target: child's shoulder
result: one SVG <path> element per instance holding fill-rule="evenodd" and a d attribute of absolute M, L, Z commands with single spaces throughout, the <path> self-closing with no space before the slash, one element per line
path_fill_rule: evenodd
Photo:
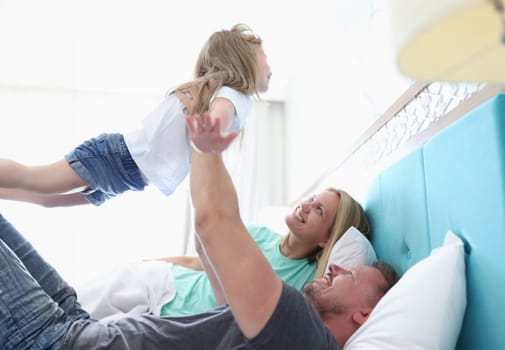
<path fill-rule="evenodd" d="M 250 99 L 251 101 L 251 96 L 248 96 L 236 89 L 226 86 L 222 86 L 217 89 L 212 98 L 213 99 L 217 97 L 221 97 L 226 98 L 232 101 L 232 102 L 241 103 L 246 103 L 246 105 Z"/>
<path fill-rule="evenodd" d="M 215 93 L 217 95 L 231 95 L 242 96 L 246 96 L 245 94 L 238 90 L 234 88 L 227 86 L 222 86 L 218 88 Z"/>

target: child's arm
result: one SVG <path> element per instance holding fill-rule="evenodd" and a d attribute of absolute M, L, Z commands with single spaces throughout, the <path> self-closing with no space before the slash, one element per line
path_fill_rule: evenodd
<path fill-rule="evenodd" d="M 224 144 L 221 137 L 229 127 L 231 125 L 235 112 L 235 107 L 229 99 L 222 97 L 216 97 L 210 105 L 209 112 L 204 114 L 209 118 L 205 124 L 214 128 L 216 132 L 211 135 L 204 141 L 202 137 L 198 143 L 192 143 L 197 149 L 203 152 L 222 152 L 234 138 L 237 133 L 231 132 L 226 136 L 226 140 L 231 141 L 226 143 L 226 147 L 221 148 Z M 186 107 L 187 112 L 193 109 L 193 101 L 190 96 L 180 91 L 176 91 L 176 95 Z M 188 131 L 196 130 L 197 125 L 196 121 L 192 123 L 186 119 L 188 128 L 193 127 Z M 200 115 L 195 114 L 195 116 L 190 116 L 189 120 Z"/>
<path fill-rule="evenodd" d="M 209 109 L 211 121 L 214 122 L 217 120 L 220 120 L 220 125 L 221 133 L 224 135 L 226 131 L 231 124 L 233 118 L 235 114 L 235 108 L 229 99 L 221 97 L 216 97 L 212 102 Z"/>
<path fill-rule="evenodd" d="M 212 121 L 209 113 L 205 113 L 201 116 L 197 114 L 193 116 L 186 116 L 186 123 L 191 141 L 195 148 L 202 152 L 211 153 L 219 153 L 225 150 L 237 135 L 237 132 L 231 132 L 225 136 L 223 136 L 220 119 L 216 119 L 215 122 Z"/>

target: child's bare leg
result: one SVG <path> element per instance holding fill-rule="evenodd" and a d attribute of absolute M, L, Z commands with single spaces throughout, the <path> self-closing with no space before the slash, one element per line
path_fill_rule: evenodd
<path fill-rule="evenodd" d="M 27 166 L 11 160 L 5 159 L 0 159 L 0 187 L 7 188 L 16 188 L 28 191 L 49 194 L 63 193 L 82 188 L 88 186 L 64 159 L 48 165 L 38 166 Z"/>
<path fill-rule="evenodd" d="M 0 199 L 12 200 L 17 201 L 33 203 L 47 208 L 58 207 L 66 207 L 87 204 L 89 203 L 85 196 L 78 192 L 63 194 L 44 194 L 26 191 L 21 189 L 7 188 L 0 188 Z"/>

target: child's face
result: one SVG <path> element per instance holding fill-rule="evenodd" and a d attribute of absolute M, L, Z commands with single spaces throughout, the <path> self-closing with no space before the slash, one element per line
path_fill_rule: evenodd
<path fill-rule="evenodd" d="M 257 60 L 258 66 L 257 85 L 256 87 L 258 92 L 266 92 L 269 86 L 269 82 L 272 74 L 270 70 L 270 67 L 267 62 L 267 58 L 262 46 L 260 44 L 256 50 Z"/>

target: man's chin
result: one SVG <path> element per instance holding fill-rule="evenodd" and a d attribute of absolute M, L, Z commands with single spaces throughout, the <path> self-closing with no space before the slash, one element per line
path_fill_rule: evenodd
<path fill-rule="evenodd" d="M 304 295 L 308 300 L 312 302 L 320 293 L 320 288 L 318 288 L 317 283 L 316 281 L 312 281 L 304 285 L 303 290 Z"/>

